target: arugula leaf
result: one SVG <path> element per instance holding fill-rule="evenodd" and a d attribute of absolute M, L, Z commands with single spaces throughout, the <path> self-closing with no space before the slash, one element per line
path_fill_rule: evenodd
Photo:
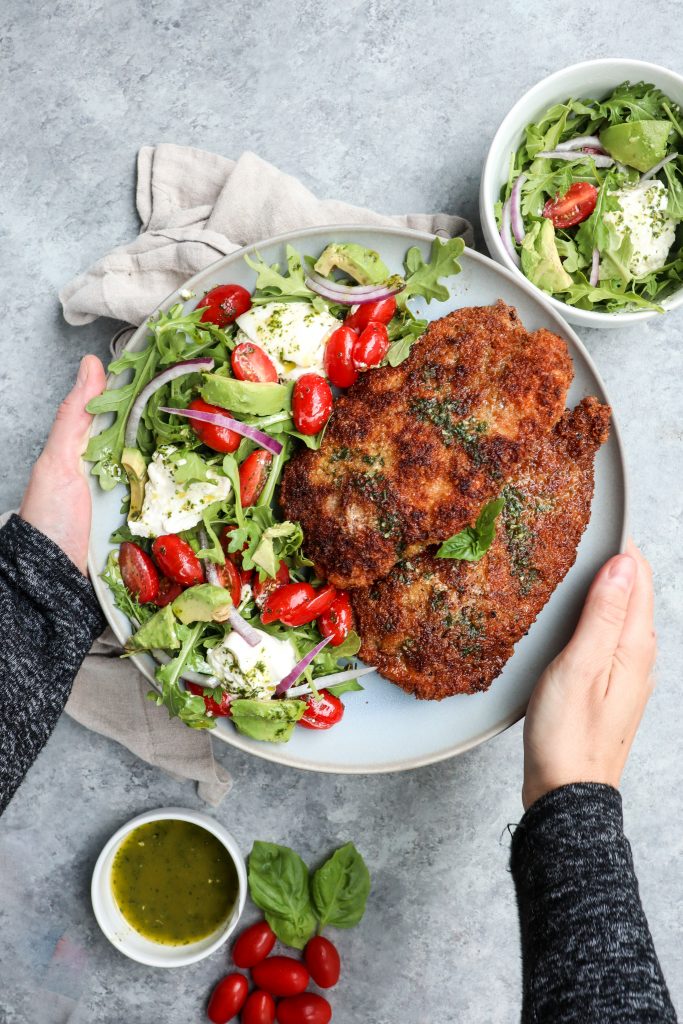
<path fill-rule="evenodd" d="M 675 161 L 664 166 L 663 171 L 666 177 L 668 189 L 667 214 L 673 219 L 678 221 L 683 220 L 683 174 Z"/>
<path fill-rule="evenodd" d="M 177 656 L 164 665 L 156 669 L 155 676 L 162 688 L 161 693 L 154 691 L 148 692 L 148 698 L 155 701 L 158 706 L 164 705 L 167 709 L 170 718 L 178 717 L 187 725 L 193 728 L 215 728 L 215 720 L 207 716 L 204 701 L 202 696 L 192 694 L 179 685 L 181 674 L 194 652 L 206 623 L 198 623 L 191 628 L 180 625 L 176 625 L 176 632 L 182 639 L 182 646 Z"/>
<path fill-rule="evenodd" d="M 281 559 L 298 551 L 303 543 L 303 531 L 299 523 L 285 521 L 266 528 L 261 535 L 259 542 L 251 557 L 255 566 L 264 571 L 267 576 L 274 577 L 278 571 Z"/>
<path fill-rule="evenodd" d="M 406 306 L 403 310 L 399 309 L 388 326 L 388 333 L 391 344 L 386 357 L 388 364 L 395 367 L 404 361 L 410 353 L 413 344 L 426 330 L 429 323 L 425 320 L 416 318 L 410 309 Z"/>
<path fill-rule="evenodd" d="M 250 894 L 253 901 L 264 913 L 267 921 L 279 939 L 287 945 L 302 949 L 315 930 L 316 922 L 310 897 L 308 868 L 300 856 L 288 847 L 261 841 L 255 841 L 248 859 L 248 879 Z"/>
<path fill-rule="evenodd" d="M 134 623 L 143 624 L 153 616 L 155 610 L 154 606 L 140 604 L 130 593 L 124 585 L 120 571 L 118 551 L 114 550 L 109 552 L 104 572 L 100 576 L 107 584 L 113 595 L 115 606 L 121 611 Z"/>
<path fill-rule="evenodd" d="M 610 95 L 607 99 L 598 104 L 599 113 L 613 124 L 627 120 L 635 121 L 640 120 L 657 120 L 661 118 L 663 103 L 671 103 L 664 93 L 650 84 L 643 82 L 632 84 L 624 81 Z"/>
<path fill-rule="evenodd" d="M 363 691 L 364 687 L 359 683 L 357 679 L 351 679 L 340 683 L 325 687 L 329 692 L 338 697 L 342 696 L 344 693 L 351 692 Z M 321 682 L 323 680 L 317 680 Z"/>
<path fill-rule="evenodd" d="M 342 643 L 336 647 L 327 646 L 314 658 L 312 666 L 316 673 L 316 681 L 322 682 L 324 675 L 339 670 L 337 662 L 339 658 L 350 658 L 356 655 L 360 649 L 361 643 L 360 636 L 352 629 Z M 311 636 L 312 643 L 317 642 L 317 636 Z M 319 677 L 318 670 L 322 673 Z"/>
<path fill-rule="evenodd" d="M 248 266 L 257 273 L 256 292 L 252 299 L 253 303 L 273 301 L 273 299 L 292 299 L 297 298 L 311 301 L 317 296 L 305 285 L 305 275 L 300 254 L 290 245 L 286 245 L 287 274 L 281 274 L 279 264 L 268 265 L 257 251 L 252 258 L 245 254 L 244 259 Z"/>
<path fill-rule="evenodd" d="M 446 301 L 450 294 L 448 288 L 440 283 L 440 279 L 460 273 L 461 269 L 459 259 L 465 248 L 464 240 L 458 237 L 445 240 L 435 237 L 432 243 L 429 260 L 425 263 L 420 249 L 415 245 L 407 251 L 404 261 L 406 276 L 406 287 L 397 295 L 397 304 L 402 308 L 409 297 L 417 295 L 425 297 L 428 302 L 433 300 Z"/>
<path fill-rule="evenodd" d="M 459 559 L 474 562 L 479 561 L 489 549 L 494 538 L 496 521 L 504 505 L 504 498 L 498 498 L 487 503 L 479 514 L 474 527 L 467 527 L 441 544 L 437 552 L 437 557 Z"/>
<path fill-rule="evenodd" d="M 311 889 L 313 904 L 321 926 L 331 925 L 338 928 L 350 928 L 358 924 L 364 915 L 367 900 L 370 890 L 370 875 L 362 857 L 352 843 L 347 843 L 336 851 L 314 874 L 311 883 Z"/>

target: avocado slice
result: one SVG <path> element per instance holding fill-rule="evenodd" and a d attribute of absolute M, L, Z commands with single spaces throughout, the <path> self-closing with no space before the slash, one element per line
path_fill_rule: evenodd
<path fill-rule="evenodd" d="M 647 171 L 665 157 L 668 141 L 672 126 L 669 121 L 653 120 L 641 120 L 613 125 L 600 132 L 600 141 L 606 151 L 613 159 L 643 172 Z"/>
<path fill-rule="evenodd" d="M 130 489 L 130 501 L 128 519 L 138 520 L 142 509 L 144 498 L 145 485 L 147 478 L 147 465 L 141 452 L 135 448 L 124 447 L 121 457 L 121 463 L 126 473 Z"/>
<path fill-rule="evenodd" d="M 265 701 L 242 698 L 231 702 L 230 708 L 232 721 L 238 731 L 254 739 L 267 742 L 287 742 L 291 737 L 295 724 L 303 715 L 306 709 L 305 700 L 288 699 Z"/>
<path fill-rule="evenodd" d="M 328 245 L 315 264 L 313 270 L 324 276 L 328 276 L 334 269 L 338 269 L 362 285 L 380 284 L 388 280 L 391 272 L 381 259 L 377 252 L 354 243 L 334 243 Z"/>
<path fill-rule="evenodd" d="M 168 605 L 160 609 L 125 642 L 125 651 L 132 652 L 157 649 L 175 650 L 181 646 L 180 641 L 177 635 L 175 620 L 171 606 Z"/>
<path fill-rule="evenodd" d="M 225 588 L 209 584 L 199 584 L 184 591 L 174 600 L 171 606 L 174 614 L 185 625 L 195 622 L 225 621 L 233 605 L 229 593 Z"/>
<path fill-rule="evenodd" d="M 207 402 L 239 414 L 271 415 L 281 411 L 289 411 L 291 404 L 292 385 L 274 383 L 262 383 L 240 380 L 211 373 L 206 373 L 201 391 L 202 398 Z"/>
<path fill-rule="evenodd" d="M 536 222 L 526 234 L 522 243 L 521 258 L 522 269 L 527 279 L 540 288 L 551 293 L 560 292 L 573 286 L 573 280 L 563 267 L 556 244 L 554 226 L 550 220 L 544 218 L 540 223 Z"/>

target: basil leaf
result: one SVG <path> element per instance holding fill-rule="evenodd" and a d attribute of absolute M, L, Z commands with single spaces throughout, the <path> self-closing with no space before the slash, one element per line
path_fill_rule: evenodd
<path fill-rule="evenodd" d="M 474 562 L 479 561 L 488 550 L 495 536 L 495 524 L 504 504 L 504 499 L 499 498 L 487 503 L 479 514 L 474 527 L 468 527 L 453 536 L 440 545 L 436 557 L 443 558 L 461 559 Z"/>
<path fill-rule="evenodd" d="M 370 889 L 370 875 L 362 857 L 352 843 L 348 843 L 336 851 L 314 874 L 311 885 L 312 896 L 316 913 L 322 926 L 329 925 L 339 928 L 350 928 L 358 924 L 363 916 Z"/>
<path fill-rule="evenodd" d="M 287 945 L 302 949 L 315 930 L 316 923 L 310 897 L 308 868 L 299 855 L 289 848 L 271 843 L 255 841 L 248 862 L 248 878 L 250 894 L 253 901 L 264 913 L 267 921 L 279 939 Z"/>

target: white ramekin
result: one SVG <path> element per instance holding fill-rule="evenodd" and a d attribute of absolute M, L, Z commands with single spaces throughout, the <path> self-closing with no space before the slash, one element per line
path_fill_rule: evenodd
<path fill-rule="evenodd" d="M 555 103 L 565 102 L 569 99 L 602 98 L 624 81 L 653 83 L 683 108 L 683 77 L 668 69 L 643 61 L 615 58 L 608 58 L 579 63 L 556 72 L 538 83 L 520 98 L 502 122 L 494 137 L 485 161 L 480 186 L 480 215 L 484 237 L 491 256 L 505 267 L 522 276 L 522 271 L 516 266 L 503 246 L 495 220 L 494 207 L 508 174 L 510 154 L 518 148 L 522 141 L 524 128 Z M 614 313 L 599 312 L 577 309 L 538 289 L 546 300 L 569 322 L 595 328 L 613 328 L 631 325 L 662 314 L 648 310 Z M 683 287 L 661 303 L 666 311 L 683 306 Z"/>

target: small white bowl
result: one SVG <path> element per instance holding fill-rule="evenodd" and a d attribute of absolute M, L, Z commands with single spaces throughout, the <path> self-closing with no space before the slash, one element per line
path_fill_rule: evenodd
<path fill-rule="evenodd" d="M 165 808 L 141 814 L 124 825 L 111 837 L 98 857 L 92 877 L 91 892 L 92 905 L 98 924 L 109 941 L 121 952 L 132 959 L 149 966 L 169 968 L 189 965 L 207 957 L 224 944 L 236 927 L 244 908 L 247 889 L 247 876 L 245 863 L 235 839 L 224 827 L 207 815 L 182 808 Z M 231 916 L 220 929 L 203 939 L 187 945 L 177 946 L 165 945 L 148 940 L 139 933 L 125 920 L 114 898 L 111 883 L 111 869 L 116 852 L 124 839 L 137 827 L 150 822 L 168 819 L 182 820 L 196 824 L 213 834 L 227 850 L 235 864 L 238 878 L 238 896 Z"/>
<path fill-rule="evenodd" d="M 579 63 L 556 72 L 537 84 L 519 99 L 502 122 L 494 137 L 484 164 L 480 187 L 480 216 L 485 240 L 491 256 L 505 267 L 524 278 L 522 271 L 515 265 L 502 244 L 495 219 L 494 204 L 499 198 L 501 188 L 507 178 L 510 154 L 516 151 L 522 141 L 524 128 L 555 103 L 565 102 L 569 99 L 604 98 L 617 86 L 627 80 L 633 83 L 644 81 L 655 85 L 683 108 L 683 77 L 665 68 L 644 61 L 608 58 Z M 613 313 L 582 310 L 567 304 L 537 288 L 544 298 L 571 323 L 597 328 L 613 328 L 631 325 L 661 314 L 647 310 Z M 666 311 L 683 306 L 683 287 L 661 303 Z"/>

